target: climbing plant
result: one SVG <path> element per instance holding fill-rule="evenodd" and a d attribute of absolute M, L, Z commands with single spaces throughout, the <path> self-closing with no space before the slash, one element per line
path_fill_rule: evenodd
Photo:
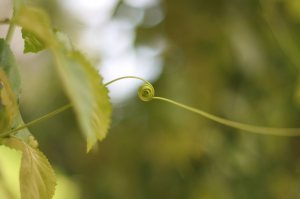
<path fill-rule="evenodd" d="M 126 78 L 134 78 L 146 82 L 139 87 L 138 94 L 141 100 L 145 101 L 149 101 L 153 99 L 165 101 L 201 115 L 220 123 L 239 129 L 255 133 L 285 136 L 300 136 L 300 129 L 296 128 L 277 128 L 259 127 L 227 120 L 162 97 L 156 97 L 153 86 L 147 81 L 141 78 L 131 76 L 121 77 L 104 84 L 102 82 L 102 77 L 94 67 L 73 45 L 68 36 L 63 33 L 58 29 L 53 28 L 46 12 L 38 7 L 26 5 L 23 0 L 15 0 L 13 17 L 9 20 L 2 21 L 1 24 L 8 24 L 10 25 L 6 38 L 0 38 L 0 144 L 23 152 L 20 174 L 20 187 L 22 199 L 49 199 L 53 197 L 55 191 L 56 181 L 54 171 L 47 159 L 38 148 L 38 142 L 27 128 L 32 125 L 53 116 L 58 113 L 68 108 L 73 107 L 81 130 L 87 141 L 87 151 L 88 153 L 96 142 L 105 138 L 111 122 L 112 106 L 109 101 L 107 85 Z M 72 102 L 65 106 L 51 113 L 31 122 L 25 124 L 22 119 L 19 109 L 19 104 L 22 88 L 22 79 L 18 63 L 10 47 L 10 43 L 13 38 L 14 28 L 19 25 L 22 29 L 22 37 L 24 40 L 24 53 L 37 53 L 47 48 L 49 49 L 55 62 L 56 69 L 60 77 L 66 93 Z"/>

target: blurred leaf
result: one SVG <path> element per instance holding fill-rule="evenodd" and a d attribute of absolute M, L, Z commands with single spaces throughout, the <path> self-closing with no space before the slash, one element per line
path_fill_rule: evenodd
<path fill-rule="evenodd" d="M 92 125 L 92 132 L 90 133 L 86 130 L 88 144 L 87 148 L 88 152 L 96 142 L 97 140 L 101 140 L 105 138 L 111 121 L 110 117 L 112 112 L 112 107 L 109 101 L 108 92 L 107 88 L 103 86 L 102 82 L 102 78 L 90 63 L 86 60 L 84 56 L 78 52 L 75 52 L 68 54 L 69 57 L 77 61 L 84 69 L 88 79 L 89 79 L 89 84 L 91 90 L 94 98 L 92 104 L 93 106 L 92 123 L 88 125 Z"/>
<path fill-rule="evenodd" d="M 87 151 L 89 151 L 94 143 L 98 140 L 96 139 L 102 140 L 106 135 L 107 131 L 109 127 L 110 119 L 112 108 L 109 101 L 107 89 L 103 86 L 101 77 L 98 73 L 84 57 L 80 53 L 76 52 L 70 52 L 66 55 L 62 53 L 57 54 L 57 60 L 59 64 L 60 73 L 63 77 L 64 82 L 67 88 L 67 92 L 73 101 L 79 122 L 80 126 L 85 134 L 88 142 Z"/>
<path fill-rule="evenodd" d="M 28 52 L 37 53 L 40 51 L 44 50 L 46 47 L 40 39 L 33 34 L 29 32 L 26 30 L 22 29 L 22 37 L 24 40 L 25 45 L 24 48 L 24 53 L 30 53 Z"/>
<path fill-rule="evenodd" d="M 12 134 L 12 136 L 18 137 L 18 138 L 27 143 L 33 145 L 31 146 L 37 147 L 38 145 L 38 144 L 34 137 L 27 128 L 26 128 Z M 18 113 L 17 117 L 14 121 L 12 125 L 12 130 L 20 127 L 24 125 L 25 125 L 21 115 L 19 110 Z"/>
<path fill-rule="evenodd" d="M 46 157 L 38 149 L 33 147 L 29 144 L 24 142 L 24 147 L 21 166 L 20 175 L 20 183 L 22 199 L 51 199 L 53 196 L 55 191 L 56 181 L 55 175 L 53 170 Z"/>
<path fill-rule="evenodd" d="M 6 145 L 10 147 L 18 150 L 22 149 L 23 152 L 20 173 L 20 181 L 21 195 L 22 199 L 51 199 L 53 196 L 55 191 L 56 181 L 55 175 L 53 170 L 46 157 L 38 149 L 27 143 L 22 141 L 14 137 L 10 137 L 7 142 Z"/>
<path fill-rule="evenodd" d="M 107 89 L 103 86 L 101 77 L 98 72 L 93 67 L 79 52 L 73 52 L 73 46 L 69 38 L 65 35 L 58 31 L 55 31 L 56 38 L 50 28 L 48 17 L 43 11 L 37 8 L 27 6 L 20 9 L 20 13 L 16 21 L 20 26 L 34 34 L 50 47 L 57 62 L 58 70 L 59 73 L 62 78 L 66 91 L 74 104 L 75 111 L 79 120 L 80 127 L 87 137 L 88 143 L 88 152 L 97 139 L 101 140 L 105 137 L 109 126 L 112 108 L 109 102 L 108 93 Z"/>
<path fill-rule="evenodd" d="M 9 44 L 2 38 L 0 40 L 0 66 L 2 66 L 9 80 L 10 84 L 10 85 L 14 93 L 16 99 L 18 104 L 20 98 L 22 87 L 22 82 L 20 69 L 16 59 L 13 53 L 10 48 Z"/>
<path fill-rule="evenodd" d="M 14 0 L 14 11 L 16 12 L 25 4 L 24 0 Z"/>
<path fill-rule="evenodd" d="M 5 88 L 2 83 L 1 81 L 0 83 L 0 133 L 3 133 L 10 130 L 11 122 L 11 110 L 10 101 Z"/>
<path fill-rule="evenodd" d="M 60 47 L 64 49 L 64 51 L 71 52 L 69 51 L 74 51 L 74 47 L 70 39 L 66 34 L 62 32 L 58 29 L 54 29 L 54 31 L 56 38 L 60 44 L 62 46 Z"/>
<path fill-rule="evenodd" d="M 21 163 L 21 159 L 22 155 L 21 151 L 18 151 L 2 145 L 1 147 L 0 145 L 0 198 L 3 199 L 17 199 L 21 198 L 19 183 L 19 174 Z"/>
<path fill-rule="evenodd" d="M 1 75 L 0 76 L 1 81 L 4 82 L 4 87 L 7 88 L 11 87 L 12 91 L 10 91 L 11 89 L 6 89 L 9 94 L 9 98 L 11 101 L 11 108 L 13 108 L 11 111 L 12 117 L 11 121 L 9 124 L 10 127 L 4 131 L 3 132 L 7 131 L 11 129 L 15 129 L 19 127 L 24 124 L 24 123 L 21 116 L 19 111 L 18 110 L 18 105 L 20 98 L 22 87 L 22 83 L 21 74 L 18 63 L 17 62 L 13 53 L 10 48 L 10 47 L 4 39 L 0 39 L 0 65 L 3 66 L 3 72 L 1 72 L 2 70 L 2 66 L 0 70 Z M 29 136 L 32 136 L 28 130 L 29 129 L 23 129 L 23 130 L 16 132 L 17 133 L 13 134 L 29 144 Z M 2 120 L 0 121 L 4 123 L 4 119 L 0 119 Z M 5 75 L 2 75 L 4 71 Z M 5 118 L 3 117 L 1 116 L 1 118 Z M 12 99 L 15 98 L 15 100 Z"/>
<path fill-rule="evenodd" d="M 78 199 L 82 198 L 80 192 L 80 187 L 73 178 L 59 170 L 55 168 L 56 172 L 57 184 L 60 185 L 56 187 L 55 194 L 53 198 L 54 199 L 64 199 L 68 198 L 73 199 Z"/>
<path fill-rule="evenodd" d="M 10 85 L 10 83 L 3 69 L 4 68 L 0 66 L 0 131 L 1 133 L 10 130 L 11 125 L 17 115 L 18 106 L 15 97 L 14 93 Z"/>
<path fill-rule="evenodd" d="M 29 32 L 42 41 L 45 45 L 54 47 L 55 43 L 54 35 L 50 27 L 49 17 L 43 9 L 31 6 L 24 6 L 22 7 L 21 7 L 17 16 L 13 20 L 15 23 L 23 27 L 23 29 Z"/>

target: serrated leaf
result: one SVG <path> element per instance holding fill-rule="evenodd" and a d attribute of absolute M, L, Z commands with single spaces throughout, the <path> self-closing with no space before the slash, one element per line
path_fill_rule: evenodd
<path fill-rule="evenodd" d="M 73 47 L 68 38 L 60 33 L 52 34 L 48 18 L 42 10 L 36 8 L 26 7 L 20 8 L 19 16 L 16 20 L 16 23 L 37 36 L 46 44 L 50 47 L 53 54 L 57 62 L 57 68 L 61 77 L 67 93 L 71 100 L 73 100 L 75 112 L 79 121 L 79 125 L 86 136 L 88 141 L 88 151 L 97 140 L 102 140 L 106 135 L 109 126 L 112 107 L 109 102 L 108 93 L 107 89 L 103 86 L 101 77 L 98 72 L 93 67 L 80 53 L 73 51 Z"/>
<path fill-rule="evenodd" d="M 20 174 L 20 183 L 21 193 L 22 199 L 51 199 L 53 196 L 55 191 L 56 181 L 54 171 L 51 166 L 46 157 L 37 149 L 24 142 L 24 146 Z"/>
<path fill-rule="evenodd" d="M 85 92 L 89 90 L 88 94 L 83 96 L 72 98 L 81 100 L 83 101 L 78 103 L 77 108 L 81 113 L 78 115 L 81 127 L 87 138 L 87 152 L 89 152 L 92 147 L 97 141 L 105 138 L 108 131 L 111 120 L 110 118 L 112 111 L 112 107 L 109 101 L 108 92 L 107 88 L 104 87 L 102 83 L 103 80 L 99 73 L 86 59 L 82 54 L 74 50 L 74 46 L 68 36 L 60 31 L 56 31 L 55 33 L 58 39 L 58 41 L 64 49 L 66 56 L 63 53 L 59 59 L 66 61 L 65 67 L 66 71 L 62 72 L 67 76 L 63 79 L 69 80 L 66 84 L 72 84 L 74 85 L 69 87 L 75 91 L 69 93 L 72 95 L 80 95 L 81 91 L 81 87 L 85 88 Z M 80 73 L 74 73 L 74 77 L 78 76 L 77 80 L 82 80 L 79 85 L 77 87 L 78 81 L 74 80 L 72 83 L 71 79 L 67 75 L 73 72 L 71 68 L 67 67 L 68 63 L 69 65 L 78 67 L 77 71 L 83 71 Z M 85 100 L 86 102 L 92 100 L 88 105 L 86 108 Z M 85 99 L 82 97 L 90 97 L 90 93 L 92 94 L 91 98 Z M 90 104 L 93 111 L 89 113 Z M 82 84 L 84 81 L 86 84 L 86 80 L 88 80 L 87 85 Z M 82 77 L 78 77 L 79 75 Z"/>
<path fill-rule="evenodd" d="M 32 6 L 22 6 L 19 10 L 18 14 L 13 20 L 13 22 L 17 24 L 27 31 L 39 38 L 44 44 L 45 45 L 54 47 L 55 45 L 55 38 L 53 33 L 50 27 L 50 21 L 48 16 L 44 10 L 40 8 Z"/>
<path fill-rule="evenodd" d="M 22 88 L 22 82 L 20 69 L 16 59 L 9 45 L 4 39 L 0 39 L 0 65 L 3 69 L 9 81 L 9 84 L 5 83 L 5 85 L 10 85 L 11 88 L 13 92 L 13 94 L 9 90 L 10 96 L 14 96 L 16 99 L 17 106 L 19 102 Z M 7 131 L 11 129 L 15 129 L 19 127 L 24 124 L 24 123 L 20 114 L 17 107 L 17 110 L 17 114 L 13 113 L 13 117 L 15 117 L 14 121 L 12 122 L 10 128 L 5 131 Z M 29 143 L 29 136 L 32 136 L 28 130 L 29 129 L 23 129 L 23 130 L 16 132 L 15 135 L 16 136 L 20 138 L 24 141 Z M 13 101 L 13 107 L 15 107 L 15 103 Z M 1 119 L 1 122 L 4 122 L 4 119 Z M 5 86 L 8 87 L 10 86 Z"/>
<path fill-rule="evenodd" d="M 83 55 L 76 51 L 69 54 L 68 56 L 76 61 L 81 64 L 85 71 L 89 80 L 89 85 L 93 95 L 94 100 L 93 104 L 92 125 L 92 134 L 87 134 L 87 143 L 88 141 L 87 149 L 88 152 L 96 142 L 97 140 L 101 140 L 105 138 L 109 128 L 111 120 L 110 118 L 112 111 L 112 107 L 109 101 L 108 92 L 107 88 L 103 86 L 102 82 L 103 80 L 96 69 L 87 61 Z"/>
<path fill-rule="evenodd" d="M 22 37 L 24 40 L 24 54 L 27 53 L 31 52 L 33 53 L 37 53 L 47 48 L 46 47 L 46 46 L 38 37 L 26 30 L 22 29 L 21 31 L 22 33 Z"/>
<path fill-rule="evenodd" d="M 17 103 L 19 103 L 22 87 L 22 81 L 20 69 L 16 59 L 8 43 L 2 38 L 0 40 L 0 66 L 2 66 L 9 80 L 10 84 L 11 87 L 15 95 L 15 96 Z"/>
<path fill-rule="evenodd" d="M 67 55 L 60 53 L 57 58 L 60 65 L 59 67 L 60 73 L 63 77 L 64 82 L 67 88 L 67 92 L 73 101 L 75 109 L 79 122 L 81 128 L 87 138 L 88 145 L 87 148 L 88 152 L 97 140 L 102 140 L 106 135 L 109 127 L 110 121 L 110 116 L 112 111 L 112 107 L 109 101 L 107 89 L 103 86 L 101 77 L 98 73 L 86 59 L 78 52 L 68 52 Z"/>
<path fill-rule="evenodd" d="M 17 137 L 23 141 L 27 143 L 33 145 L 31 146 L 37 147 L 38 145 L 38 143 L 34 137 L 30 132 L 28 129 L 29 128 L 25 128 L 12 134 L 10 135 Z M 12 130 L 13 130 L 20 127 L 25 125 L 23 120 L 19 111 L 18 112 L 17 118 L 14 121 L 12 125 L 11 131 Z"/>
<path fill-rule="evenodd" d="M 0 133 L 3 133 L 9 130 L 10 130 L 11 125 L 17 115 L 18 106 L 15 97 L 14 93 L 10 85 L 10 83 L 3 69 L 4 68 L 0 66 Z"/>
<path fill-rule="evenodd" d="M 5 145 L 15 149 L 23 151 L 20 172 L 20 177 L 21 199 L 51 199 L 54 195 L 56 183 L 56 178 L 53 170 L 50 164 L 45 156 L 35 147 L 19 139 L 11 136 L 5 144 Z"/>

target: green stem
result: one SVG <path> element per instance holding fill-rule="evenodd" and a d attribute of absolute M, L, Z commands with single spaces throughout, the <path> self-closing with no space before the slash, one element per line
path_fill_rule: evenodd
<path fill-rule="evenodd" d="M 73 106 L 73 103 L 71 103 L 55 111 L 44 116 L 29 123 L 25 124 L 25 125 L 18 128 L 12 130 L 8 132 L 6 132 L 2 134 L 0 134 L 0 138 L 7 136 L 18 131 L 28 127 L 37 123 L 53 116 L 67 109 L 72 106 Z M 145 82 L 150 85 L 152 85 L 149 82 L 141 78 L 133 76 L 126 76 L 124 77 L 118 78 L 109 82 L 103 85 L 105 86 L 105 87 L 110 84 L 116 81 L 127 78 L 132 78 L 139 79 Z"/>
<path fill-rule="evenodd" d="M 16 132 L 23 129 L 28 127 L 37 123 L 53 116 L 67 109 L 73 105 L 73 103 L 71 103 L 55 111 L 44 116 L 29 123 L 25 124 L 25 125 L 10 131 L 2 134 L 1 133 L 0 137 L 4 137 Z"/>
<path fill-rule="evenodd" d="M 10 24 L 10 25 L 6 38 L 7 43 L 10 44 L 15 30 L 16 25 L 13 23 L 14 24 Z"/>
<path fill-rule="evenodd" d="M 148 82 L 148 81 L 142 78 L 134 76 L 123 76 L 125 77 L 121 77 L 111 81 L 103 85 L 105 86 L 105 87 L 112 83 L 122 79 L 131 78 L 133 78 L 138 79 L 143 81 L 149 85 L 153 86 Z"/>
<path fill-rule="evenodd" d="M 256 126 L 240 123 L 224 119 L 205 112 L 185 105 L 179 103 L 165 98 L 159 97 L 154 97 L 151 99 L 156 99 L 165 101 L 173 104 L 183 108 L 201 115 L 207 118 L 222 124 L 238 129 L 254 133 L 256 133 L 268 135 L 289 136 L 300 136 L 300 129 L 298 128 L 273 128 Z"/>
<path fill-rule="evenodd" d="M 112 83 L 122 79 L 128 78 L 132 78 L 139 79 L 147 83 L 142 85 L 139 89 L 139 95 L 142 101 L 150 101 L 151 99 L 155 99 L 162 100 L 183 108 L 201 115 L 207 118 L 225 125 L 238 129 L 254 133 L 258 133 L 267 135 L 290 136 L 300 136 L 300 128 L 274 128 L 255 126 L 236 122 L 224 119 L 205 112 L 182 104 L 165 98 L 159 97 L 154 97 L 154 89 L 152 85 L 147 81 L 139 77 L 131 76 L 124 76 L 126 77 L 121 77 L 104 84 L 105 87 Z M 74 105 L 71 103 L 51 113 L 29 123 L 21 127 L 8 132 L 6 132 L 0 135 L 0 138 L 7 136 L 13 133 L 28 127 L 39 122 L 55 115 Z"/>

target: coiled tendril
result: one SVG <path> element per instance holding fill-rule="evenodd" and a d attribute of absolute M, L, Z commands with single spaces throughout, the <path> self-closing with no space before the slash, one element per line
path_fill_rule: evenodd
<path fill-rule="evenodd" d="M 138 92 L 138 94 L 141 100 L 144 101 L 150 101 L 154 96 L 155 92 L 153 86 L 150 84 L 143 84 L 139 87 Z"/>
<path fill-rule="evenodd" d="M 133 76 L 124 76 L 126 77 L 121 77 L 111 81 L 103 85 L 106 86 L 107 86 L 112 83 L 119 80 L 129 78 L 139 79 L 145 82 L 147 84 L 143 84 L 139 87 L 138 92 L 139 98 L 143 101 L 149 101 L 154 98 L 155 91 L 154 90 L 153 86 L 146 80 L 142 78 Z"/>
<path fill-rule="evenodd" d="M 139 79 L 147 83 L 141 85 L 138 90 L 138 95 L 142 101 L 149 101 L 152 99 L 162 100 L 196 113 L 212 120 L 231 127 L 242 130 L 250 132 L 264 134 L 268 135 L 289 136 L 300 136 L 300 128 L 274 128 L 255 126 L 241 123 L 232 121 L 215 116 L 198 109 L 193 108 L 171 100 L 165 98 L 159 97 L 154 97 L 155 92 L 153 86 L 147 81 L 139 77 L 131 76 L 127 76 L 121 77 L 104 84 L 104 87 L 112 83 L 122 79 L 131 78 Z M 8 135 L 30 126 L 41 121 L 50 117 L 70 107 L 74 104 L 71 103 L 49 114 L 31 122 L 23 126 L 5 133 L 0 134 L 0 138 Z"/>

